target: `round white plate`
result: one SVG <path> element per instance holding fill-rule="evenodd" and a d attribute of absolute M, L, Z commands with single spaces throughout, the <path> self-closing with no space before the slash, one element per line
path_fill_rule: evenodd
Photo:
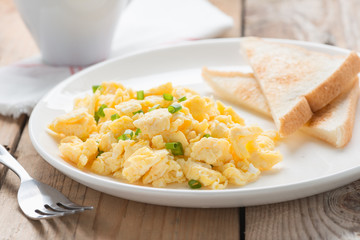
<path fill-rule="evenodd" d="M 186 187 L 170 186 L 166 188 L 156 188 L 129 184 L 110 178 L 79 170 L 59 157 L 58 143 L 46 131 L 47 126 L 54 118 L 71 110 L 74 98 L 91 92 L 91 86 L 105 81 L 116 80 L 128 87 L 135 89 L 146 89 L 169 81 L 176 85 L 180 85 L 192 88 L 203 95 L 212 95 L 212 91 L 203 81 L 201 77 L 201 67 L 206 66 L 212 69 L 219 69 L 232 70 L 243 69 L 250 70 L 239 53 L 239 39 L 218 39 L 212 40 L 200 41 L 138 53 L 99 64 L 77 74 L 62 82 L 49 92 L 37 105 L 33 111 L 29 124 L 30 137 L 35 148 L 44 159 L 53 166 L 71 178 L 91 188 L 119 197 L 137 201 L 161 205 L 188 207 L 231 207 L 264 204 L 290 200 L 323 192 L 344 185 L 360 178 L 360 146 L 360 124 L 355 124 L 352 141 L 343 149 L 336 149 L 315 139 L 300 133 L 296 133 L 279 144 L 278 148 L 283 155 L 283 162 L 277 165 L 273 170 L 263 173 L 258 180 L 243 187 L 239 187 L 222 190 L 191 190 Z M 319 44 L 296 41 L 268 39 L 269 41 L 289 43 L 301 46 L 306 48 L 331 54 L 346 54 L 348 50 Z M 257 123 L 265 129 L 275 129 L 272 121 L 261 117 L 249 111 L 234 106 L 239 115 L 243 117 L 247 124 Z M 356 123 L 359 118 L 358 113 Z"/>

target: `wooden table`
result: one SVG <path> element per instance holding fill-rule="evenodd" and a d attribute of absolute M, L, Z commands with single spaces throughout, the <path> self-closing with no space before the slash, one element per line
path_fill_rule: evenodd
<path fill-rule="evenodd" d="M 110 196 L 88 188 L 68 178 L 45 162 L 37 153 L 30 142 L 27 126 L 28 116 L 22 116 L 17 119 L 0 116 L 0 143 L 6 146 L 32 176 L 55 187 L 77 203 L 95 206 L 95 210 L 80 214 L 47 221 L 32 221 L 23 216 L 17 204 L 16 196 L 19 181 L 15 174 L 4 167 L 0 165 L 0 239 L 165 239 L 328 239 L 351 239 L 360 238 L 360 180 L 344 187 L 303 199 L 268 205 L 225 209 L 193 209 L 157 206 L 130 201 Z M 325 43 L 360 51 L 360 1 L 353 0 L 210 0 L 218 7 L 234 19 L 234 27 L 222 37 L 257 36 L 296 39 Z M 10 0 L 0 0 L 0 65 L 4 66 L 39 52 Z"/>

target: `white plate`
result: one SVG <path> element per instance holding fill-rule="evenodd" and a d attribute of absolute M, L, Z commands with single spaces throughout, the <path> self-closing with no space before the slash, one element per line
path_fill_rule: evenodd
<path fill-rule="evenodd" d="M 142 52 L 102 63 L 81 72 L 62 82 L 49 92 L 37 105 L 33 111 L 29 124 L 30 137 L 35 148 L 44 159 L 53 166 L 71 178 L 91 188 L 116 196 L 137 201 L 162 205 L 188 207 L 231 207 L 264 204 L 290 200 L 319 193 L 347 184 L 360 178 L 360 164 L 359 160 L 360 152 L 360 125 L 356 123 L 351 142 L 343 149 L 337 149 L 300 133 L 295 134 L 280 144 L 278 148 L 284 156 L 283 161 L 270 171 L 264 172 L 258 180 L 243 187 L 232 188 L 223 190 L 191 190 L 185 187 L 181 188 L 156 188 L 140 186 L 124 183 L 114 179 L 79 170 L 59 157 L 58 143 L 46 133 L 46 126 L 56 117 L 71 110 L 74 97 L 91 91 L 91 86 L 104 81 L 115 80 L 135 89 L 146 89 L 169 81 L 176 85 L 181 85 L 189 87 L 204 95 L 211 95 L 212 91 L 203 81 L 201 77 L 201 67 L 206 66 L 211 68 L 235 70 L 240 68 L 249 70 L 239 52 L 239 39 L 216 39 L 218 40 L 197 41 L 192 43 Z M 334 54 L 345 54 L 349 50 L 318 44 L 295 41 L 273 39 L 269 41 L 290 43 L 314 50 Z M 240 108 L 235 108 L 248 124 L 257 123 L 265 129 L 274 128 L 273 122 Z"/>

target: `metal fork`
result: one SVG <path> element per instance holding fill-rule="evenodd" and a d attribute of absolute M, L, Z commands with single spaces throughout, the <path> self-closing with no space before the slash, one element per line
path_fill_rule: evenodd
<path fill-rule="evenodd" d="M 18 202 L 21 209 L 26 216 L 34 220 L 47 219 L 76 213 L 93 209 L 93 206 L 81 206 L 72 202 L 61 193 L 53 188 L 32 178 L 12 155 L 0 144 L 0 162 L 12 170 L 20 178 L 21 182 L 18 192 Z"/>

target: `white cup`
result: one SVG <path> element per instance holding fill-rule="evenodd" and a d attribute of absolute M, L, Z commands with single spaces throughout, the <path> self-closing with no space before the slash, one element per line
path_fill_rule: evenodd
<path fill-rule="evenodd" d="M 127 0 L 15 0 L 16 5 L 24 21 L 36 42 L 42 54 L 43 61 L 47 64 L 59 66 L 86 66 L 106 59 L 109 55 L 114 32 L 121 12 L 127 3 Z"/>

